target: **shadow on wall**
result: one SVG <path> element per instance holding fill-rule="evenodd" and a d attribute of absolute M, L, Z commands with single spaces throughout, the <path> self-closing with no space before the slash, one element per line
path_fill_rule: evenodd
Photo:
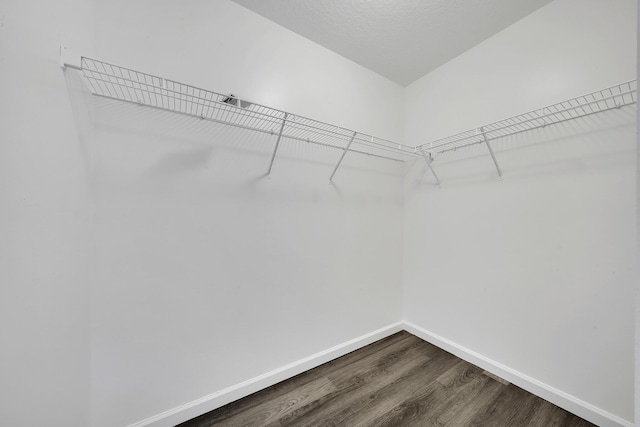
<path fill-rule="evenodd" d="M 96 130 L 96 181 L 99 188 L 126 193 L 134 192 L 144 198 L 145 190 L 157 195 L 183 193 L 185 197 L 196 194 L 200 197 L 250 197 L 267 204 L 287 202 L 315 202 L 320 203 L 341 201 L 350 204 L 377 205 L 381 203 L 402 204 L 401 189 L 404 163 L 353 153 L 347 155 L 333 182 L 329 183 L 329 177 L 342 152 L 341 149 L 282 138 L 271 175 L 266 174 L 275 145 L 276 136 L 112 100 L 95 98 Z"/>
<path fill-rule="evenodd" d="M 80 149 L 85 160 L 84 164 L 86 169 L 87 175 L 89 175 L 92 162 L 92 147 L 94 139 L 93 122 L 93 112 L 94 114 L 92 95 L 82 82 L 81 76 L 77 73 L 65 69 L 61 71 L 64 75 L 68 92 L 71 110 L 73 114 L 79 142 L 80 142 Z"/>
<path fill-rule="evenodd" d="M 209 163 L 214 152 L 213 147 L 200 147 L 198 148 L 192 148 L 187 151 L 179 151 L 167 154 L 158 161 L 149 171 L 151 175 L 168 176 L 185 173 L 195 169 L 203 167 L 206 168 Z"/>

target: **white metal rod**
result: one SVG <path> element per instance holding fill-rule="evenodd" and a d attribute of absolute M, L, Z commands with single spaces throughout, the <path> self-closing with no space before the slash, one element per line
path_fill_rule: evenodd
<path fill-rule="evenodd" d="M 275 158 L 279 145 L 282 135 L 286 122 L 288 115 L 289 114 L 285 113 L 284 118 L 281 125 L 274 150 L 272 154 L 270 164 L 268 170 L 267 175 L 270 175 Z"/>
<path fill-rule="evenodd" d="M 488 149 L 494 164 L 497 170 L 498 176 L 501 180 L 502 176 L 502 172 L 499 166 L 493 151 L 489 142 L 483 129 L 481 128 L 480 130 L 482 134 L 483 139 Z"/>
<path fill-rule="evenodd" d="M 348 144 L 345 148 L 340 158 L 331 175 L 329 179 L 330 182 L 332 182 L 334 176 L 342 162 L 353 141 L 354 140 L 357 133 L 358 132 L 354 132 Z"/>
<path fill-rule="evenodd" d="M 359 139 L 354 141 L 355 143 L 360 144 L 367 146 L 374 146 L 371 148 L 395 152 L 399 154 L 413 156 L 414 152 L 413 147 L 410 148 L 399 144 L 394 144 L 397 146 L 390 146 L 386 145 L 370 140 Z"/>
<path fill-rule="evenodd" d="M 438 186 L 442 185 L 441 184 L 439 179 L 434 169 L 431 164 L 431 159 L 430 157 L 426 155 L 424 151 L 422 151 L 420 152 L 425 160 L 427 166 L 431 172 L 434 177 L 436 181 Z"/>
<path fill-rule="evenodd" d="M 386 149 L 396 151 L 402 154 L 414 155 L 414 148 L 406 145 L 394 143 L 390 141 L 386 140 L 379 139 L 380 141 L 384 141 L 389 145 L 387 145 L 374 141 L 372 136 L 360 134 L 361 136 L 355 139 L 354 142 L 359 143 L 365 145 L 374 145 L 378 146 L 382 149 Z M 365 137 L 369 137 L 369 139 L 365 139 Z"/>

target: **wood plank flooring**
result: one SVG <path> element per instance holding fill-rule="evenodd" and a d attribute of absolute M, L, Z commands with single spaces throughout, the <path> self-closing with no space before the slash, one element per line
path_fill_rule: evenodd
<path fill-rule="evenodd" d="M 400 332 L 335 360 L 182 424 L 179 427 L 246 426 L 292 427 L 297 426 L 420 426 L 450 426 L 454 427 L 473 426 L 499 427 L 540 426 L 586 427 L 592 424 L 566 411 L 436 347 L 406 332 Z"/>

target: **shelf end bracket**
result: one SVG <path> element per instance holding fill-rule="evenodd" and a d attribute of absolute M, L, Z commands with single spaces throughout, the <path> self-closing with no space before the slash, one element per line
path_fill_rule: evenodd
<path fill-rule="evenodd" d="M 344 149 L 342 154 L 329 179 L 330 182 L 332 182 L 334 176 L 342 162 L 346 154 L 354 140 L 358 132 L 354 132 L 349 141 L 347 145 Z"/>
<path fill-rule="evenodd" d="M 79 70 L 82 70 L 82 56 L 72 53 L 67 47 L 60 45 L 60 66 L 62 69 L 71 68 Z"/>
<path fill-rule="evenodd" d="M 284 116 L 283 120 L 280 126 L 280 128 L 274 149 L 273 153 L 272 154 L 269 167 L 266 175 L 270 175 L 277 151 L 279 147 L 280 142 L 286 122 L 288 117 L 288 113 L 285 113 Z"/>
<path fill-rule="evenodd" d="M 497 171 L 499 180 L 502 180 L 502 172 L 496 158 L 489 141 L 484 130 L 485 129 L 481 127 L 479 130 L 482 136 L 483 140 L 487 147 L 492 159 Z"/>

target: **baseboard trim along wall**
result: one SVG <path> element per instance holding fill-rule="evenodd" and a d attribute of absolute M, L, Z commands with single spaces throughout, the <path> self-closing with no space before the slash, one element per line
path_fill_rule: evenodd
<path fill-rule="evenodd" d="M 406 331 L 454 355 L 510 382 L 580 417 L 601 427 L 633 427 L 633 423 L 623 419 L 575 397 L 495 361 L 447 339 L 409 322 L 405 322 L 403 326 Z"/>
<path fill-rule="evenodd" d="M 190 402 L 184 404 L 172 409 L 132 424 L 128 427 L 171 427 L 223 406 L 227 404 L 285 380 L 356 350 L 381 339 L 403 330 L 403 322 L 398 322 L 351 340 L 274 370 Z"/>
<path fill-rule="evenodd" d="M 395 333 L 404 330 L 516 385 L 544 399 L 601 427 L 633 427 L 633 423 L 623 419 L 493 360 L 409 322 L 398 322 L 351 340 L 264 374 L 206 396 L 130 425 L 129 427 L 171 427 L 218 408 L 344 355 Z"/>

